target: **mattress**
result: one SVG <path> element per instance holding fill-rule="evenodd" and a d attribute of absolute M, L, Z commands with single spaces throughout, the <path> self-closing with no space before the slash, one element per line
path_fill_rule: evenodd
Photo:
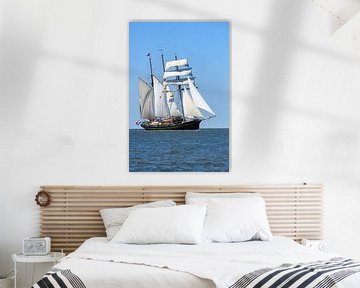
<path fill-rule="evenodd" d="M 206 243 L 198 245 L 181 245 L 169 244 L 147 245 L 113 244 L 102 238 L 90 238 L 74 252 L 70 254 L 54 267 L 57 271 L 71 271 L 84 285 L 76 287 L 119 287 L 123 288 L 134 287 L 147 288 L 180 287 L 209 288 L 216 287 L 220 288 L 239 287 L 255 287 L 235 284 L 242 279 L 247 279 L 257 271 L 272 273 L 274 267 L 282 267 L 282 271 L 289 271 L 292 264 L 304 263 L 319 266 L 319 262 L 334 266 L 330 259 L 338 259 L 336 255 L 313 250 L 303 246 L 285 237 L 276 237 L 271 241 L 251 241 L 239 243 Z M 347 259 L 348 263 L 352 263 L 350 274 L 331 285 L 320 287 L 344 287 L 355 288 L 360 287 L 359 263 L 354 263 Z M 296 271 L 309 271 L 308 267 L 293 266 Z M 275 284 L 282 274 L 276 279 L 271 279 Z M 293 287 L 316 287 L 314 286 L 298 286 Z M 264 285 L 256 287 L 273 287 Z"/>

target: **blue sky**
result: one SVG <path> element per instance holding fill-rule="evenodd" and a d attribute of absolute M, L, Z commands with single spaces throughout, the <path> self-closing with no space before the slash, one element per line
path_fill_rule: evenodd
<path fill-rule="evenodd" d="M 184 58 L 188 58 L 189 64 L 193 69 L 193 74 L 196 78 L 196 84 L 200 92 L 218 116 L 202 122 L 201 128 L 228 128 L 230 111 L 229 108 L 230 86 L 229 75 L 230 71 L 229 60 L 229 22 L 129 22 L 129 79 L 130 83 L 129 118 L 129 129 L 138 128 L 135 122 L 140 119 L 138 101 L 138 76 L 149 82 L 150 82 L 150 71 L 148 59 L 146 55 L 151 52 L 153 67 L 153 73 L 161 79 L 162 75 L 162 71 L 161 52 L 158 50 L 162 48 L 165 60 L 173 60 L 176 52 L 178 59 Z"/>

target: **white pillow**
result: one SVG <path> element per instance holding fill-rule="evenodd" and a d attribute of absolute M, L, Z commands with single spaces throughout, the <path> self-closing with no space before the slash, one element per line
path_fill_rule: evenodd
<path fill-rule="evenodd" d="M 104 225 L 106 229 L 107 237 L 110 241 L 119 230 L 131 211 L 137 209 L 142 208 L 165 207 L 176 206 L 175 202 L 171 200 L 165 200 L 163 201 L 159 201 L 142 204 L 126 208 L 116 208 L 102 209 L 99 211 L 102 217 Z"/>
<path fill-rule="evenodd" d="M 206 212 L 206 205 L 179 205 L 181 206 L 146 209 L 141 209 L 133 210 L 122 226 L 120 230 L 110 242 L 117 243 L 142 244 L 147 244 L 166 243 L 170 244 L 174 243 L 181 244 L 196 244 L 201 242 L 202 230 Z"/>
<path fill-rule="evenodd" d="M 248 198 L 226 199 L 212 199 L 208 201 L 207 212 L 204 224 L 203 232 L 203 236 L 206 241 L 217 242 L 240 242 L 254 239 L 265 240 L 271 240 L 272 236 L 269 226 L 266 213 L 265 202 L 262 197 L 246 197 Z"/>
<path fill-rule="evenodd" d="M 187 204 L 206 204 L 212 199 L 224 198 L 226 199 L 239 198 L 254 197 L 258 197 L 261 195 L 258 193 L 247 192 L 239 193 L 203 193 L 191 192 L 187 192 L 185 198 L 186 205 Z"/>

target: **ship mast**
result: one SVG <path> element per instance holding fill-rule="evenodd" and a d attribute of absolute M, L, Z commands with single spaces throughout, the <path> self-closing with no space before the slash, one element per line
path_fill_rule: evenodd
<path fill-rule="evenodd" d="M 151 57 L 150 53 L 147 54 L 147 55 L 149 59 L 150 70 L 151 74 L 151 83 L 152 87 L 154 87 L 153 76 L 152 64 Z"/>
<path fill-rule="evenodd" d="M 182 115 L 183 117 L 183 122 L 185 122 L 186 118 L 185 120 L 184 108 L 182 96 L 181 89 L 181 85 L 178 85 L 178 90 L 180 102 Z M 175 60 L 177 60 L 178 59 L 176 53 L 175 54 Z M 180 78 L 180 76 L 176 76 L 176 79 L 179 80 Z M 177 72 L 179 69 L 179 68 L 177 65 L 176 68 Z M 186 89 L 185 85 L 184 88 L 185 89 Z"/>
<path fill-rule="evenodd" d="M 161 56 L 162 62 L 163 72 L 165 72 L 165 64 L 164 60 L 163 49 L 159 49 L 160 53 L 161 51 Z"/>

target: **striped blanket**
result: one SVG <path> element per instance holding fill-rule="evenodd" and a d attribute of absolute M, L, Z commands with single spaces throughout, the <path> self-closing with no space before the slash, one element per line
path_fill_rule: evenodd
<path fill-rule="evenodd" d="M 318 261 L 310 263 L 296 264 L 284 264 L 275 268 L 264 268 L 250 273 L 243 276 L 228 288 L 327 288 L 336 287 L 337 283 L 349 276 L 360 272 L 360 262 L 351 259 L 339 258 L 333 258 L 327 261 Z M 42 279 L 32 286 L 32 288 L 86 288 L 82 280 L 68 269 L 63 270 L 54 268 L 45 275 Z"/>
<path fill-rule="evenodd" d="M 360 272 L 360 263 L 351 259 L 339 258 L 333 258 L 327 261 L 320 261 L 302 264 L 284 264 L 278 267 L 261 269 L 245 275 L 238 280 L 228 288 L 312 288 L 326 288 L 335 287 L 336 283 L 353 274 Z"/>
<path fill-rule="evenodd" d="M 64 270 L 58 269 L 53 268 L 52 270 L 47 273 L 44 277 L 31 287 L 34 288 L 59 288 L 57 287 L 64 288 L 86 288 L 82 281 L 78 276 L 74 274 L 68 269 Z"/>

